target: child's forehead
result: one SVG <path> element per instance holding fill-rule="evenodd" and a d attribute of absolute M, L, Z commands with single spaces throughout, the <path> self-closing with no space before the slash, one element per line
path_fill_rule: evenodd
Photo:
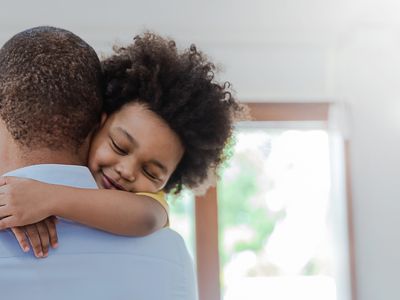
<path fill-rule="evenodd" d="M 161 116 L 143 104 L 134 102 L 123 105 L 118 111 L 116 111 L 111 115 L 114 120 L 118 120 L 123 119 L 124 122 L 130 121 L 131 122 L 141 121 L 145 120 L 147 122 L 152 123 L 156 123 L 160 125 L 166 124 L 166 123 Z"/>

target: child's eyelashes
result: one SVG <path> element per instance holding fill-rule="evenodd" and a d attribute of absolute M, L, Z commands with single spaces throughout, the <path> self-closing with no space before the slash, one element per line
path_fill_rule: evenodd
<path fill-rule="evenodd" d="M 119 146 L 118 145 L 115 141 L 111 139 L 112 148 L 119 154 L 122 155 L 127 155 L 128 153 L 127 151 L 123 149 Z"/>
<path fill-rule="evenodd" d="M 145 169 L 143 169 L 143 171 L 146 177 L 147 177 L 151 180 L 154 181 L 159 181 L 160 179 L 155 175 Z"/>

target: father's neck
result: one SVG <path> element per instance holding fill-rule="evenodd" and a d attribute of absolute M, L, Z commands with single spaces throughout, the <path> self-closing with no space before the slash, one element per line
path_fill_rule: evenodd
<path fill-rule="evenodd" d="M 37 149 L 33 150 L 25 149 L 16 143 L 7 130 L 0 125 L 0 175 L 13 170 L 27 166 L 37 164 L 58 164 L 81 165 L 86 165 L 86 155 L 87 151 L 84 149 L 78 152 L 63 150 L 56 151 L 47 149 Z"/>

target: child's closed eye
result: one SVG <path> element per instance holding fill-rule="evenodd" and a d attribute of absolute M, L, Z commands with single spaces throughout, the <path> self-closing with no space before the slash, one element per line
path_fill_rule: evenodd
<path fill-rule="evenodd" d="M 118 154 L 123 155 L 127 155 L 128 153 L 129 152 L 125 150 L 120 146 L 112 139 L 111 140 L 112 147 Z"/>
<path fill-rule="evenodd" d="M 148 177 L 150 180 L 155 181 L 160 181 L 159 177 L 158 176 L 154 174 L 150 171 L 145 168 L 144 167 L 143 172 L 147 178 Z"/>

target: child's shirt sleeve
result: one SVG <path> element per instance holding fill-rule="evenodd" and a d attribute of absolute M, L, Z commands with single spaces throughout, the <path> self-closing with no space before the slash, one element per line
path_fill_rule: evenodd
<path fill-rule="evenodd" d="M 164 208 L 167 214 L 167 221 L 164 227 L 169 227 L 169 206 L 166 200 L 166 196 L 164 192 L 162 191 L 155 193 L 143 192 L 139 192 L 135 194 L 140 195 L 147 196 L 155 200 L 161 204 Z"/>

